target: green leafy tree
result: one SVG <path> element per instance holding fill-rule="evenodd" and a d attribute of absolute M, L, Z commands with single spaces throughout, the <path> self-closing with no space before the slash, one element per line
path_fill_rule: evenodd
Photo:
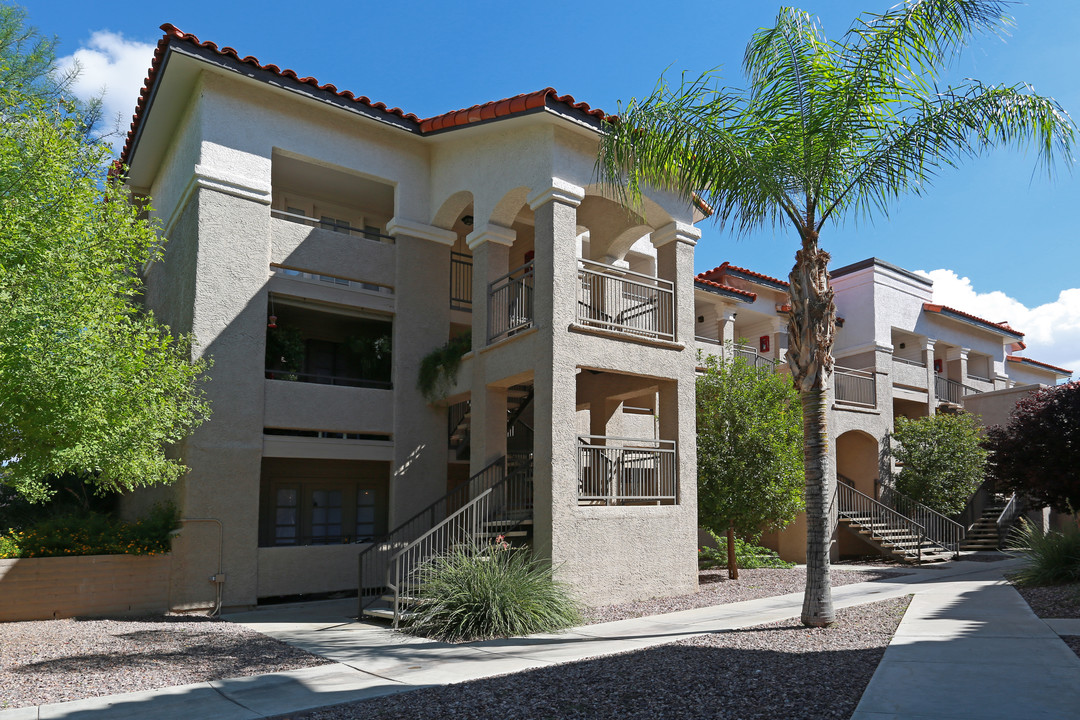
<path fill-rule="evenodd" d="M 57 97 L 63 89 L 53 75 L 53 45 L 24 25 L 22 12 L 0 5 L 0 115 L 4 120 L 0 128 L 0 459 L 0 482 L 34 501 L 47 499 L 55 490 L 50 480 L 73 474 L 102 492 L 173 481 L 183 472 L 183 465 L 165 455 L 165 448 L 186 436 L 208 413 L 199 385 L 204 363 L 192 362 L 188 340 L 175 337 L 139 304 L 141 267 L 160 256 L 157 234 L 116 178 L 107 178 L 108 148 L 90 139 L 85 107 Z"/>
<path fill-rule="evenodd" d="M 799 399 L 789 380 L 768 366 L 754 367 L 738 356 L 726 362 L 709 355 L 704 361 L 705 372 L 698 377 L 696 389 L 698 487 L 698 522 L 717 536 L 726 532 L 730 559 L 735 557 L 735 535 L 756 541 L 762 532 L 783 528 L 804 508 L 803 498 L 804 478 L 801 443 L 802 438 Z M 728 562 L 729 575 L 737 579 L 737 564 Z"/>
<path fill-rule="evenodd" d="M 914 419 L 898 418 L 892 438 L 898 445 L 894 451 L 894 457 L 902 469 L 895 481 L 897 490 L 940 513 L 950 516 L 960 513 L 968 500 L 985 478 L 987 451 L 982 448 L 982 430 L 975 416 L 967 413 L 939 414 Z"/>
<path fill-rule="evenodd" d="M 833 623 L 828 551 L 833 528 L 827 505 L 835 486 L 835 473 L 828 463 L 826 390 L 833 365 L 831 351 L 835 333 L 835 305 L 828 279 L 829 254 L 818 245 L 826 221 L 887 212 L 894 201 L 905 193 L 924 193 L 940 170 L 999 144 L 1034 145 L 1048 172 L 1054 159 L 1071 160 L 1075 125 L 1056 101 L 1033 94 L 1026 85 L 984 85 L 973 79 L 949 88 L 937 85 L 942 71 L 976 33 L 997 31 L 1006 24 L 1006 3 L 995 0 L 910 0 L 881 14 L 860 15 L 840 40 L 829 40 L 810 13 L 782 7 L 774 27 L 757 31 L 747 46 L 743 65 L 750 84 L 744 92 L 725 89 L 712 72 L 671 89 L 662 79 L 650 97 L 630 102 L 603 136 L 598 163 L 600 177 L 613 185 L 624 201 L 638 208 L 644 186 L 661 187 L 691 200 L 696 196 L 715 208 L 714 220 L 741 233 L 765 227 L 790 226 L 801 242 L 790 277 L 789 364 L 803 403 L 807 517 L 807 585 L 802 614 L 804 624 L 821 627 Z"/>

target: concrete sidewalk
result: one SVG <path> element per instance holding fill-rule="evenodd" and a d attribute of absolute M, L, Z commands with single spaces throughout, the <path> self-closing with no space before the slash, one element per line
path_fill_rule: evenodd
<path fill-rule="evenodd" d="M 1079 620 L 1045 621 L 1037 618 L 1017 591 L 1000 579 L 1000 574 L 980 573 L 951 582 L 933 583 L 916 593 L 851 720 L 931 719 L 936 720 L 1054 719 L 1071 720 L 1080 717 L 1080 659 L 1058 636 L 1080 632 Z"/>
<path fill-rule="evenodd" d="M 799 616 L 803 593 L 576 628 L 566 633 L 454 645 L 401 635 L 384 628 L 352 621 L 356 599 L 274 607 L 228 616 L 230 620 L 336 661 L 319 667 L 0 712 L 0 720 L 43 720 L 47 718 L 128 718 L 249 720 L 438 685 L 509 673 L 597 656 L 641 649 L 697 635 L 752 626 Z M 1028 690 L 1055 685 L 1057 695 L 1080 708 L 1080 661 L 1045 623 L 1035 618 L 1016 592 L 1001 582 L 1001 570 L 1013 564 L 1009 561 L 990 564 L 963 561 L 915 570 L 909 576 L 834 588 L 834 603 L 838 608 L 916 593 L 915 598 L 865 696 L 855 716 L 861 718 L 923 717 L 993 717 L 978 699 L 992 695 L 966 692 L 969 685 L 979 686 L 982 668 L 1003 657 L 1010 668 L 1007 682 L 993 680 L 1001 695 L 1011 689 L 1017 697 L 1029 699 L 1022 712 L 1011 712 L 1011 718 L 1065 717 L 1043 702 L 1047 693 Z M 950 640 L 994 642 L 957 653 L 938 636 L 944 631 Z M 955 707 L 972 714 L 942 715 L 942 707 Z M 934 705 L 929 715 L 910 714 L 916 706 L 920 709 Z M 940 688 L 932 693 L 921 690 L 917 682 Z M 920 670 L 923 664 L 934 664 L 933 672 Z M 1027 660 L 1027 653 L 1047 661 Z"/>

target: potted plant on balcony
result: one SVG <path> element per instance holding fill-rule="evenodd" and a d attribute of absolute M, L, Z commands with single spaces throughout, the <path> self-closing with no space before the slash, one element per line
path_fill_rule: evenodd
<path fill-rule="evenodd" d="M 279 326 L 268 329 L 266 341 L 266 363 L 267 377 L 273 379 L 294 381 L 298 379 L 297 373 L 303 369 L 306 352 L 306 344 L 301 332 L 298 328 L 286 326 Z"/>

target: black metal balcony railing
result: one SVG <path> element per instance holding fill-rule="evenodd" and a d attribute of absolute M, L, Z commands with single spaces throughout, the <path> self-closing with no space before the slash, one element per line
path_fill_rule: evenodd
<path fill-rule="evenodd" d="M 935 394 L 938 401 L 957 405 L 961 404 L 964 396 L 982 393 L 979 389 L 973 388 L 965 385 L 960 382 L 943 377 L 939 375 L 935 377 Z"/>
<path fill-rule="evenodd" d="M 638 504 L 672 504 L 677 502 L 677 458 L 675 441 L 599 436 L 578 436 L 578 503 L 609 505 Z"/>
<path fill-rule="evenodd" d="M 836 367 L 834 371 L 835 387 L 835 398 L 836 402 L 869 407 L 876 407 L 876 377 L 873 371 Z"/>
<path fill-rule="evenodd" d="M 450 306 L 452 310 L 472 311 L 473 268 L 472 255 L 456 252 L 451 252 L 450 301 Z"/>
<path fill-rule="evenodd" d="M 534 301 L 534 262 L 530 261 L 490 283 L 488 289 L 487 343 L 490 344 L 528 328 L 533 325 Z"/>
<path fill-rule="evenodd" d="M 326 218 L 322 219 L 275 209 L 270 209 L 272 217 L 311 227 L 324 229 L 370 240 L 390 244 L 396 243 L 394 237 L 383 233 L 378 229 L 371 226 L 355 227 L 348 223 L 340 220 Z"/>
<path fill-rule="evenodd" d="M 578 274 L 579 284 L 576 320 L 579 324 L 606 330 L 664 340 L 674 340 L 674 289 L 671 281 L 588 260 L 579 259 Z"/>
<path fill-rule="evenodd" d="M 323 374 L 296 372 L 285 370 L 267 368 L 265 372 L 266 379 L 352 387 L 378 389 L 392 389 L 393 385 L 391 381 L 378 380 Z"/>

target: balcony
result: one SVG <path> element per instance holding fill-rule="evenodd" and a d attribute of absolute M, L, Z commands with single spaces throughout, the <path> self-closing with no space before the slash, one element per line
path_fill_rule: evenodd
<path fill-rule="evenodd" d="M 677 500 L 677 457 L 675 441 L 583 435 L 577 440 L 578 474 L 578 505 L 598 505 L 602 506 L 675 504 Z"/>
<path fill-rule="evenodd" d="M 490 283 L 488 289 L 487 344 L 492 344 L 522 331 L 532 326 L 534 319 L 534 262 L 530 261 Z"/>
<path fill-rule="evenodd" d="M 579 283 L 576 322 L 580 325 L 608 331 L 660 340 L 674 341 L 674 291 L 672 282 L 605 264 L 579 259 L 578 274 Z"/>
<path fill-rule="evenodd" d="M 962 404 L 963 397 L 974 394 L 979 394 L 981 390 L 965 385 L 960 382 L 940 376 L 935 376 L 935 394 L 939 403 L 946 403 L 956 405 Z"/>
<path fill-rule="evenodd" d="M 834 390 L 835 402 L 868 408 L 873 408 L 877 407 L 876 396 L 876 376 L 872 370 L 858 370 L 840 367 L 836 367 L 833 374 L 835 383 Z"/>
<path fill-rule="evenodd" d="M 301 213 L 282 210 L 271 209 L 271 217 L 280 219 L 309 227 L 318 228 L 376 242 L 394 244 L 395 240 L 392 236 L 384 234 L 379 227 L 370 225 L 354 226 L 349 221 L 325 216 L 319 218 L 311 217 Z"/>
<path fill-rule="evenodd" d="M 925 363 L 894 356 L 891 371 L 893 385 L 899 385 L 925 391 L 927 387 L 927 372 Z"/>

